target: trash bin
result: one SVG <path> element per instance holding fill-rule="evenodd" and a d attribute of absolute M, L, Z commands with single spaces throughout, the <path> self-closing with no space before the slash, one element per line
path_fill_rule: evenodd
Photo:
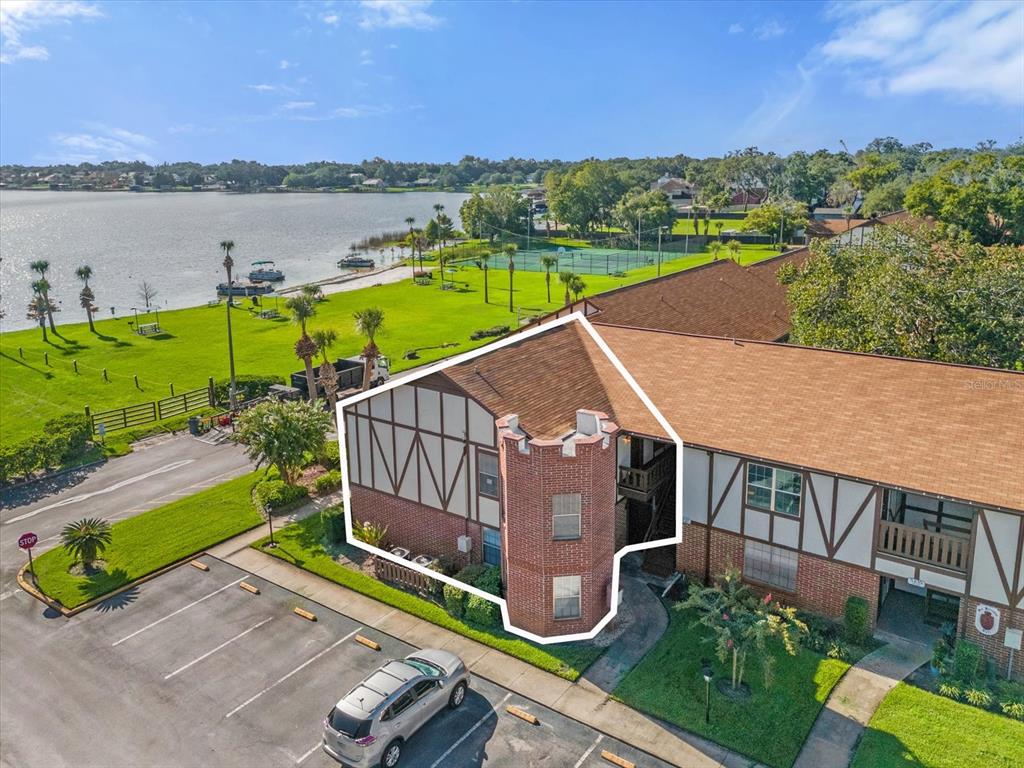
<path fill-rule="evenodd" d="M 188 418 L 188 428 L 191 435 L 196 436 L 200 435 L 199 425 L 200 421 L 198 417 L 193 416 Z"/>

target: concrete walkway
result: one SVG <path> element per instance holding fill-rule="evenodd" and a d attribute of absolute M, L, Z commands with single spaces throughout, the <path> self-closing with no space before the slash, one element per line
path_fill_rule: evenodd
<path fill-rule="evenodd" d="M 886 636 L 886 645 L 863 658 L 849 669 L 830 695 L 819 715 L 795 763 L 794 768 L 846 768 L 852 759 L 858 742 L 870 719 L 884 698 L 894 686 L 931 658 L 931 649 L 926 645 L 893 636 Z"/>
<path fill-rule="evenodd" d="M 416 646 L 444 648 L 458 654 L 473 673 L 544 705 L 617 739 L 639 747 L 658 758 L 681 768 L 736 768 L 750 765 L 751 761 L 713 743 L 688 734 L 677 734 L 655 721 L 609 698 L 597 687 L 585 681 L 576 684 L 431 623 L 405 613 L 249 547 L 251 543 L 266 535 L 266 528 L 262 527 L 209 549 L 208 553 L 260 577 L 308 598 L 371 627 Z M 296 512 L 295 517 L 302 517 L 317 511 L 313 503 Z"/>

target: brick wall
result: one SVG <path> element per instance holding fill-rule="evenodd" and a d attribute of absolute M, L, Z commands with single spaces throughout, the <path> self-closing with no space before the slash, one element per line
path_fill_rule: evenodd
<path fill-rule="evenodd" d="M 516 436 L 502 432 L 499 451 L 504 487 L 505 513 L 503 531 L 507 599 L 511 622 L 516 626 L 543 636 L 588 632 L 610 609 L 610 595 L 616 527 L 616 440 L 613 432 L 606 443 L 601 437 L 577 439 L 574 456 L 563 456 L 561 444 L 535 441 L 529 442 L 529 453 L 520 452 Z M 581 537 L 575 540 L 557 541 L 553 539 L 551 496 L 563 493 L 581 493 Z M 552 578 L 563 575 L 581 575 L 581 614 L 578 619 L 554 620 Z"/>
<path fill-rule="evenodd" d="M 388 526 L 385 542 L 387 546 L 399 545 L 411 550 L 414 555 L 423 554 L 448 558 L 457 567 L 482 561 L 482 527 L 476 522 L 420 504 L 358 485 L 351 485 L 353 516 L 360 521 L 371 521 Z M 472 550 L 468 555 L 458 552 L 457 538 L 468 534 L 472 539 Z"/>
<path fill-rule="evenodd" d="M 872 623 L 877 612 L 879 576 L 865 569 L 803 553 L 798 554 L 796 591 L 789 593 L 754 583 L 750 584 L 756 592 L 772 591 L 782 603 L 836 618 L 843 616 L 846 598 L 851 595 L 858 595 L 869 601 Z M 683 526 L 683 542 L 677 546 L 676 558 L 677 568 L 692 578 L 702 582 L 704 574 L 707 526 L 696 523 Z M 711 574 L 713 578 L 731 567 L 743 570 L 744 556 L 744 536 L 713 529 L 711 535 Z"/>
<path fill-rule="evenodd" d="M 998 606 L 1000 613 L 1000 625 L 995 635 L 985 635 L 978 631 L 975 625 L 976 608 L 980 604 L 990 604 L 972 597 L 963 597 L 961 601 L 959 626 L 964 628 L 963 637 L 981 646 L 986 655 L 995 659 L 997 670 L 1000 677 L 1005 677 L 1008 663 L 1009 651 L 1003 644 L 1006 628 L 1024 629 L 1024 610 L 1012 610 L 1006 607 Z M 1024 651 L 1014 652 L 1014 679 L 1024 682 Z"/>

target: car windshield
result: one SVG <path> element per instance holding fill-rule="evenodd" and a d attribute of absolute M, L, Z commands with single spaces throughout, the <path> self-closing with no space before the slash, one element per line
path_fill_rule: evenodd
<path fill-rule="evenodd" d="M 443 670 L 431 663 L 421 659 L 415 658 L 408 658 L 403 662 L 423 674 L 430 677 L 438 677 L 443 674 Z"/>
<path fill-rule="evenodd" d="M 334 730 L 352 738 L 362 738 L 368 735 L 372 720 L 355 717 L 335 707 L 330 714 L 328 719 L 331 726 Z"/>

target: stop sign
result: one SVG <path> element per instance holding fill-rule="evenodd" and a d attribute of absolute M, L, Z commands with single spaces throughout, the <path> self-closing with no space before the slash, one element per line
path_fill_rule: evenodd
<path fill-rule="evenodd" d="M 21 535 L 18 540 L 18 546 L 23 549 L 31 549 L 37 543 L 38 539 L 36 534 L 30 532 Z"/>

